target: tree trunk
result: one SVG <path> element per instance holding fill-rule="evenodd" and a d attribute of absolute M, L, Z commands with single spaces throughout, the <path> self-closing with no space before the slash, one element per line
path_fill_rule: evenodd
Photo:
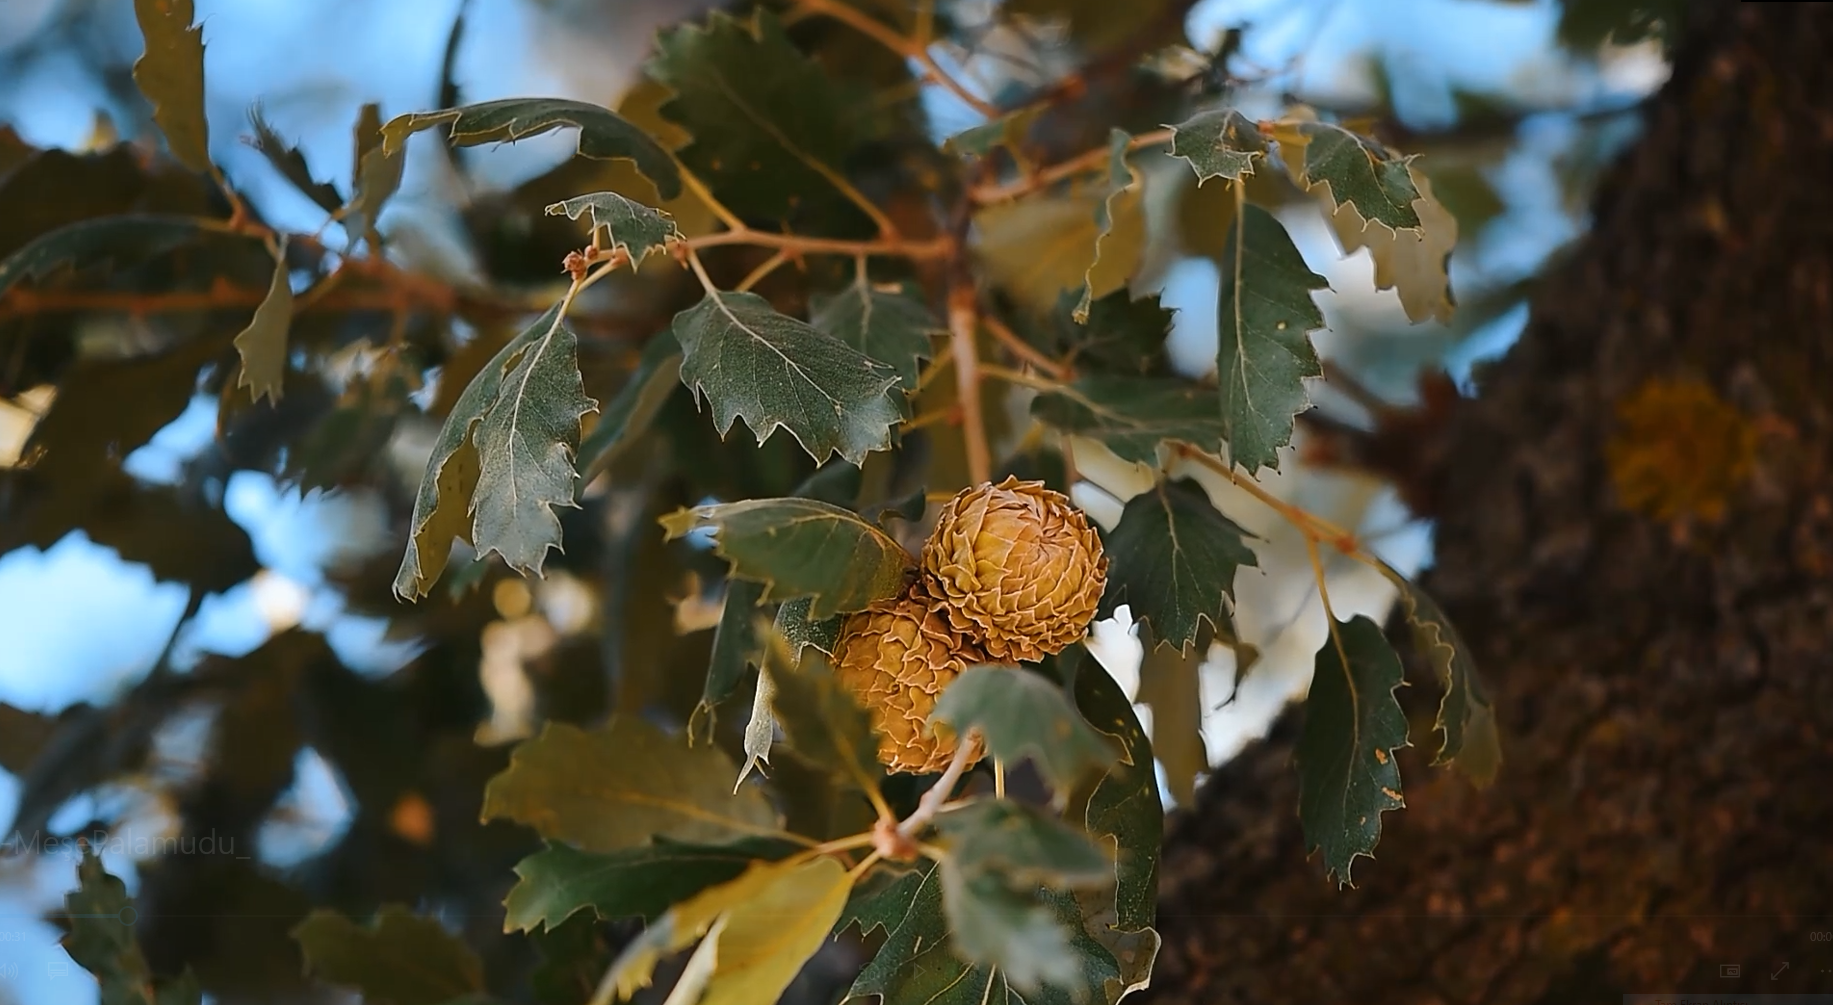
<path fill-rule="evenodd" d="M 1498 784 L 1483 792 L 1428 761 L 1430 749 L 1402 752 L 1408 808 L 1386 815 L 1377 859 L 1356 864 L 1357 889 L 1338 890 L 1304 854 L 1292 757 L 1297 712 L 1211 780 L 1194 810 L 1175 823 L 1162 876 L 1162 952 L 1149 1003 L 1604 1003 L 1626 993 L 1832 990 L 1833 945 L 1810 940 L 1833 926 L 1833 459 L 1833 18 L 1829 3 L 1712 4 L 1695 11 L 1671 81 L 1653 104 L 1644 137 L 1602 183 L 1594 229 L 1576 255 L 1548 278 L 1523 338 L 1458 413 L 1442 481 L 1437 567 L 1427 581 L 1474 650 L 1499 707 L 1506 758 Z M 1624 427 L 1618 407 L 1651 380 L 1701 380 L 1753 422 L 1756 462 L 1735 484 L 1724 519 L 1677 522 L 1629 512 L 1614 484 L 1607 445 Z M 1681 411 L 1642 453 L 1671 452 L 1671 480 L 1725 473 Z M 1721 964 L 1741 964 L 1742 978 L 1721 977 Z"/>

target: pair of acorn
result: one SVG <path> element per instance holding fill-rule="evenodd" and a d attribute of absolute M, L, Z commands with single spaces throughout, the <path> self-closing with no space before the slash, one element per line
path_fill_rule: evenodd
<path fill-rule="evenodd" d="M 943 689 L 970 666 L 1039 660 L 1083 638 L 1100 605 L 1108 564 L 1095 529 L 1067 497 L 1038 483 L 1009 477 L 997 485 L 983 483 L 961 491 L 945 505 L 921 552 L 918 575 L 903 593 L 848 616 L 833 649 L 836 675 L 864 706 L 880 736 L 878 758 L 892 772 L 930 773 L 943 770 L 955 754 L 957 737 L 931 731 L 928 719 Z"/>

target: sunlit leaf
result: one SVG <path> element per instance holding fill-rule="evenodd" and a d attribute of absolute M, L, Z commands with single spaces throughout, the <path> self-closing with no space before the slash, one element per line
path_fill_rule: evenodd
<path fill-rule="evenodd" d="M 1297 751 L 1301 789 L 1299 810 L 1307 852 L 1321 849 L 1327 873 L 1337 875 L 1340 885 L 1349 885 L 1354 858 L 1371 855 L 1380 837 L 1382 812 L 1402 808 L 1401 778 L 1392 752 L 1407 745 L 1407 719 L 1393 693 L 1402 683 L 1404 673 L 1400 660 L 1375 622 L 1360 614 L 1348 622 L 1337 622 L 1319 650 Z"/>
<path fill-rule="evenodd" d="M 1112 883 L 1114 863 L 1083 834 L 1034 806 L 1008 799 L 977 799 L 939 814 L 934 822 L 953 861 L 968 875 L 992 874 L 1013 885 L 1042 885 L 1057 890 Z"/>
<path fill-rule="evenodd" d="M 139 915 L 121 880 L 107 872 L 91 847 L 85 845 L 77 869 L 78 887 L 65 895 L 64 904 L 70 932 L 62 938 L 62 947 L 72 960 L 95 976 L 103 1005 L 200 1005 L 202 992 L 190 971 L 155 988 L 154 975 L 136 939 L 134 925 Z"/>
<path fill-rule="evenodd" d="M 975 728 L 981 731 L 987 752 L 1009 765 L 1031 758 L 1061 799 L 1067 798 L 1069 787 L 1088 773 L 1105 769 L 1115 761 L 1115 751 L 1092 730 L 1059 687 L 1043 675 L 1026 669 L 988 665 L 970 668 L 942 691 L 931 720 L 946 723 L 960 736 Z"/>
<path fill-rule="evenodd" d="M 1448 272 L 1450 256 L 1458 238 L 1458 219 L 1433 197 L 1429 180 L 1415 169 L 1408 168 L 1419 196 L 1412 204 L 1420 222 L 1418 230 L 1397 230 L 1363 218 L 1353 203 L 1342 203 L 1329 218 L 1346 255 L 1367 247 L 1374 264 L 1375 283 L 1377 290 L 1396 289 L 1408 318 L 1415 323 L 1431 318 L 1441 323 L 1450 323 L 1455 305 Z"/>
<path fill-rule="evenodd" d="M 1135 619 L 1149 623 L 1159 644 L 1182 650 L 1198 642 L 1204 620 L 1214 629 L 1228 624 L 1229 601 L 1234 595 L 1234 579 L 1239 567 L 1257 565 L 1256 553 L 1243 542 L 1248 533 L 1219 512 L 1199 484 L 1187 479 L 1160 483 L 1128 501 L 1115 528 L 1103 538 L 1110 564 L 1108 584 L 1099 610 L 1108 617 L 1119 604 L 1128 604 Z"/>
<path fill-rule="evenodd" d="M 1170 378 L 1090 375 L 1060 389 L 1042 393 L 1032 402 L 1031 415 L 1059 430 L 1097 440 L 1123 460 L 1156 465 L 1161 443 L 1186 443 L 1205 451 L 1217 450 L 1225 428 L 1216 406 L 1216 389 L 1179 379 Z"/>
<path fill-rule="evenodd" d="M 835 614 L 861 610 L 875 600 L 894 595 L 902 587 L 912 559 L 895 540 L 851 511 L 811 499 L 791 497 L 709 505 L 677 511 L 661 519 L 670 539 L 704 528 L 715 529 L 715 552 L 732 563 L 732 575 L 765 584 L 764 603 L 802 597 L 812 598 L 807 617 L 819 622 Z"/>
<path fill-rule="evenodd" d="M 897 370 L 806 324 L 776 312 L 765 299 L 750 293 L 709 292 L 701 302 L 675 316 L 672 329 L 684 352 L 680 373 L 682 382 L 711 404 L 715 428 L 723 438 L 741 417 L 761 444 L 778 428 L 785 428 L 819 464 L 835 453 L 858 466 L 870 451 L 889 449 L 891 429 L 905 416 L 902 396 L 889 393 L 898 384 Z"/>
<path fill-rule="evenodd" d="M 645 345 L 637 365 L 617 394 L 605 403 L 592 430 L 580 443 L 579 466 L 583 480 L 589 480 L 610 465 L 627 447 L 648 430 L 667 398 L 678 386 L 681 351 L 672 334 L 665 331 L 652 336 Z"/>
<path fill-rule="evenodd" d="M 1139 263 L 1147 237 L 1143 185 L 1132 185 L 1109 200 L 1109 190 L 1059 195 L 1038 195 L 984 207 L 975 216 L 976 254 L 989 277 L 1035 315 L 1048 315 L 1065 289 L 1083 291 L 1090 299 L 1099 299 L 1124 288 Z M 1096 247 L 1098 239 L 1103 247 L 1101 260 L 1097 262 Z M 1104 212 L 1109 223 L 1104 228 L 1096 222 Z"/>
<path fill-rule="evenodd" d="M 1256 161 L 1265 158 L 1267 141 L 1253 121 L 1232 108 L 1207 110 L 1173 127 L 1172 154 L 1185 160 L 1192 166 L 1200 183 L 1217 177 L 1232 181 L 1254 172 Z"/>
<path fill-rule="evenodd" d="M 287 340 L 292 318 L 294 300 L 285 255 L 285 247 L 283 243 L 279 250 L 269 291 L 258 306 L 250 323 L 233 340 L 242 364 L 237 387 L 248 387 L 254 401 L 266 395 L 273 404 L 279 402 L 286 362 Z"/>
<path fill-rule="evenodd" d="M 1322 375 L 1321 366 L 1309 335 L 1325 324 L 1311 292 L 1329 288 L 1326 280 L 1310 270 L 1281 223 L 1262 208 L 1248 204 L 1236 223 L 1220 270 L 1218 366 L 1224 433 L 1230 462 L 1254 473 L 1263 467 L 1278 467 L 1278 450 L 1290 442 L 1295 415 L 1309 405 L 1303 379 Z"/>
<path fill-rule="evenodd" d="M 1143 251 L 1143 230 L 1138 235 L 1119 229 L 1116 222 L 1117 199 L 1121 199 L 1135 184 L 1136 177 L 1126 161 L 1132 138 L 1122 130 L 1110 130 L 1108 177 L 1106 190 L 1096 209 L 1095 225 L 1098 233 L 1095 243 L 1095 256 L 1087 270 L 1081 299 L 1073 312 L 1073 319 L 1079 323 L 1087 323 L 1097 281 L 1097 270 L 1102 274 L 1103 295 L 1107 294 L 1107 287 L 1114 277 L 1119 278 L 1115 288 L 1123 288 L 1126 280 L 1136 271 Z M 1132 198 L 1137 202 L 1141 195 L 1135 190 Z"/>
<path fill-rule="evenodd" d="M 211 171 L 204 97 L 204 48 L 201 26 L 193 26 L 194 0 L 134 0 L 135 15 L 145 42 L 144 52 L 134 65 L 132 75 L 138 88 L 153 107 L 153 116 L 175 157 L 191 169 L 201 173 Z"/>
<path fill-rule="evenodd" d="M 946 330 L 923 303 L 914 297 L 910 284 L 873 284 L 862 271 L 851 285 L 837 294 L 812 298 L 810 324 L 875 360 L 893 365 L 901 385 L 907 392 L 916 390 L 921 360 L 933 356 L 933 338 Z"/>
<path fill-rule="evenodd" d="M 1191 807 L 1194 803 L 1197 775 L 1210 769 L 1201 728 L 1204 709 L 1200 689 L 1200 667 L 1207 652 L 1191 644 L 1184 648 L 1150 644 L 1142 656 L 1139 672 L 1138 702 L 1153 710 L 1153 752 L 1163 765 L 1169 792 L 1179 807 Z"/>
<path fill-rule="evenodd" d="M 680 151 L 683 162 L 740 216 L 772 220 L 783 219 L 813 198 L 829 198 L 845 180 L 839 169 L 855 139 L 851 127 L 863 111 L 849 95 L 848 87 L 831 78 L 789 41 L 776 17 L 761 9 L 746 23 L 720 11 L 710 15 L 705 25 L 684 24 L 659 36 L 648 74 L 675 91 L 661 113 L 693 134 L 693 141 Z"/>
<path fill-rule="evenodd" d="M 717 940 L 714 968 L 700 1002 L 775 1002 L 806 960 L 827 937 L 845 905 L 853 880 L 844 866 L 832 857 L 754 863 L 735 880 L 708 888 L 674 906 L 626 947 L 604 979 L 625 1000 L 653 980 L 654 970 L 661 957 L 687 947 L 703 936 Z"/>
<path fill-rule="evenodd" d="M 382 150 L 391 155 L 399 151 L 409 135 L 437 126 L 449 125 L 449 139 L 456 148 L 491 142 L 513 142 L 561 128 L 578 128 L 577 154 L 602 161 L 619 158 L 631 160 L 655 185 L 662 198 L 671 200 L 681 192 L 680 173 L 671 154 L 647 133 L 615 113 L 597 104 L 558 98 L 511 98 L 428 112 L 399 115 L 382 127 Z"/>
<path fill-rule="evenodd" d="M 507 768 L 490 781 L 484 792 L 482 819 L 506 818 L 531 826 L 546 839 L 566 841 L 588 851 L 608 852 L 640 845 L 657 835 L 690 842 L 712 842 L 742 836 L 770 835 L 777 827 L 776 813 L 756 786 L 730 790 L 736 767 L 716 746 L 689 746 L 638 717 L 617 716 L 604 728 L 589 732 L 568 724 L 549 721 L 540 735 L 517 745 Z"/>
<path fill-rule="evenodd" d="M 311 913 L 290 932 L 298 943 L 308 971 L 323 981 L 358 991 L 365 1001 L 398 1005 L 440 1005 L 459 996 L 483 991 L 484 979 L 482 962 L 462 940 L 447 931 L 436 919 L 414 915 L 399 905 L 384 906 L 370 926 L 360 926 L 335 911 L 321 909 Z"/>
<path fill-rule="evenodd" d="M 1430 660 L 1443 690 L 1434 728 L 1444 736 L 1432 763 L 1452 765 L 1481 788 L 1493 782 L 1500 768 L 1502 756 L 1495 710 L 1466 644 L 1436 601 L 1419 587 L 1383 563 L 1382 572 L 1398 587 L 1401 606 L 1411 628 L 1416 649 Z"/>
<path fill-rule="evenodd" d="M 606 233 L 606 250 L 622 249 L 628 254 L 634 267 L 652 252 L 665 251 L 669 239 L 679 239 L 682 235 L 672 219 L 667 213 L 642 204 L 614 192 L 596 192 L 546 206 L 547 215 L 564 215 L 576 221 L 582 215 L 589 215 L 591 232 L 595 235 L 600 229 Z"/>
<path fill-rule="evenodd" d="M 675 904 L 707 888 L 737 878 L 756 860 L 780 860 L 802 847 L 779 839 L 753 838 L 720 845 L 688 844 L 661 839 L 652 844 L 605 853 L 584 852 L 563 844 L 554 844 L 522 860 L 515 868 L 519 881 L 505 899 L 505 932 L 552 930 L 579 911 L 591 911 L 601 921 L 634 916 L 652 922 Z"/>
<path fill-rule="evenodd" d="M 597 406 L 584 395 L 578 367 L 576 337 L 558 317 L 558 307 L 549 310 L 502 348 L 464 390 L 442 427 L 416 497 L 407 551 L 395 581 L 395 593 L 410 598 L 425 596 L 444 568 L 454 536 L 473 543 L 480 557 L 494 551 L 519 572 L 539 574 L 548 549 L 560 546 L 560 524 L 554 509 L 575 506 L 576 472 L 572 461 L 582 417 Z"/>

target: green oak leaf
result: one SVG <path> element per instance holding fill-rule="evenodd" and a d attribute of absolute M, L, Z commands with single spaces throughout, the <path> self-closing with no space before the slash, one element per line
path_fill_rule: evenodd
<path fill-rule="evenodd" d="M 768 670 L 773 688 L 772 706 L 791 748 L 808 761 L 824 769 L 844 783 L 858 786 L 863 791 L 875 791 L 884 772 L 877 758 L 878 738 L 867 712 L 849 689 L 842 685 L 825 659 L 804 659 L 799 669 L 787 665 L 787 647 L 780 647 Z"/>
<path fill-rule="evenodd" d="M 1318 121 L 1286 120 L 1273 128 L 1290 172 L 1307 191 L 1321 188 L 1332 209 L 1351 204 L 1365 221 L 1378 222 L 1391 229 L 1417 231 L 1423 226 L 1413 203 L 1420 197 L 1408 167 L 1415 156 L 1397 157 L 1377 142 L 1338 125 Z"/>
<path fill-rule="evenodd" d="M 887 887 L 857 915 L 861 923 L 884 924 L 890 933 L 878 953 L 852 983 L 845 1002 L 878 995 L 882 1005 L 1088 1005 L 1119 972 L 1111 955 L 1078 924 L 1075 901 L 1067 895 L 1041 891 L 1033 898 L 1001 888 L 993 877 L 983 876 L 965 890 L 958 870 L 951 878 L 956 886 L 952 902 L 945 896 L 943 867 L 928 864 Z M 967 959 L 962 951 L 984 958 L 994 955 L 1020 965 L 1017 977 L 993 964 Z M 957 927 L 957 915 L 964 916 L 966 927 Z"/>
<path fill-rule="evenodd" d="M 1295 415 L 1309 405 L 1302 379 L 1323 373 L 1309 334 L 1325 325 L 1311 291 L 1329 288 L 1326 280 L 1309 269 L 1283 226 L 1267 211 L 1251 204 L 1244 207 L 1230 235 L 1220 269 L 1218 367 L 1222 419 L 1229 461 L 1253 474 L 1263 467 L 1278 468 L 1278 450 L 1290 442 Z"/>
<path fill-rule="evenodd" d="M 927 875 L 920 868 L 898 871 L 882 866 L 870 872 L 856 884 L 848 903 L 833 930 L 837 936 L 851 926 L 857 926 L 862 936 L 869 936 L 880 927 L 890 934 L 909 912 L 911 903 Z"/>
<path fill-rule="evenodd" d="M 1186 160 L 1193 168 L 1200 184 L 1214 177 L 1234 181 L 1254 172 L 1256 160 L 1264 159 L 1268 141 L 1253 121 L 1233 108 L 1205 111 L 1173 127 L 1171 154 Z"/>
<path fill-rule="evenodd" d="M 758 609 L 764 590 L 763 583 L 730 576 L 720 618 L 715 630 L 712 651 L 702 696 L 690 718 L 690 735 L 710 738 L 714 709 L 733 695 L 747 668 L 764 664 L 765 640 L 758 632 Z M 704 723 L 705 729 L 693 728 Z"/>
<path fill-rule="evenodd" d="M 656 835 L 691 842 L 713 842 L 740 836 L 771 836 L 779 826 L 775 810 L 757 787 L 730 788 L 736 766 L 715 746 L 690 747 L 638 717 L 616 716 L 605 727 L 589 732 L 565 723 L 548 721 L 541 734 L 516 746 L 507 768 L 489 781 L 484 792 L 482 820 L 506 818 L 528 825 L 549 840 L 562 840 L 592 852 L 609 852 L 644 844 Z"/>
<path fill-rule="evenodd" d="M 953 861 L 968 875 L 985 873 L 1002 877 L 1009 884 L 1067 889 L 1113 883 L 1114 864 L 1087 836 L 1034 806 L 1008 799 L 975 799 L 940 814 L 933 820 Z"/>
<path fill-rule="evenodd" d="M 134 0 L 135 13 L 146 47 L 134 65 L 131 73 L 137 87 L 153 107 L 153 116 L 174 156 L 189 169 L 202 173 L 211 171 L 204 97 L 204 46 L 201 26 L 194 26 L 194 0 Z"/>
<path fill-rule="evenodd" d="M 1201 486 L 1189 479 L 1162 482 L 1128 501 L 1114 530 L 1105 535 L 1104 548 L 1110 562 L 1107 586 L 1101 602 L 1101 617 L 1107 617 L 1121 603 L 1128 604 L 1135 619 L 1148 622 L 1159 644 L 1180 650 L 1198 643 L 1202 621 L 1217 629 L 1228 624 L 1229 601 L 1234 597 L 1234 580 L 1239 567 L 1258 565 L 1254 551 L 1243 542 L 1248 533 L 1219 512 Z"/>
<path fill-rule="evenodd" d="M 1458 218 L 1435 198 L 1429 181 L 1414 164 L 1408 168 L 1418 196 L 1413 205 L 1421 224 L 1417 230 L 1395 230 L 1385 226 L 1371 225 L 1350 202 L 1337 206 L 1330 215 L 1330 222 L 1346 255 L 1367 247 L 1373 260 L 1376 290 L 1395 289 L 1409 320 L 1416 323 L 1432 318 L 1443 324 L 1450 323 L 1457 302 L 1450 288 L 1449 259 L 1458 237 Z"/>
<path fill-rule="evenodd" d="M 326 982 L 358 991 L 365 1001 L 393 1005 L 441 1005 L 462 995 L 481 993 L 484 988 L 483 964 L 473 950 L 434 919 L 415 915 L 400 905 L 384 905 L 371 925 L 360 926 L 333 910 L 316 909 L 290 931 L 291 937 L 298 943 L 308 971 Z"/>
<path fill-rule="evenodd" d="M 1120 289 L 1124 289 L 1124 281 L 1137 269 L 1144 243 L 1130 233 L 1116 232 L 1116 200 L 1131 189 L 1136 176 L 1126 161 L 1132 139 L 1124 130 L 1112 129 L 1110 133 L 1107 189 L 1097 204 L 1095 222 L 1098 235 L 1095 242 L 1095 257 L 1086 270 L 1082 296 L 1071 314 L 1077 323 L 1087 323 L 1095 294 L 1097 269 L 1111 274 L 1123 274 Z M 1132 196 L 1136 202 L 1140 193 L 1133 191 Z"/>
<path fill-rule="evenodd" d="M 1434 728 L 1444 736 L 1432 764 L 1453 766 L 1481 788 L 1492 784 L 1500 768 L 1502 756 L 1495 710 L 1466 644 L 1434 598 L 1383 562 L 1380 571 L 1397 586 L 1403 611 L 1411 627 L 1415 647 L 1430 660 L 1443 690 Z"/>
<path fill-rule="evenodd" d="M 604 405 L 592 430 L 580 443 L 579 464 L 582 485 L 604 470 L 649 428 L 669 396 L 677 389 L 681 356 L 680 347 L 670 332 L 662 331 L 651 337 L 645 346 L 636 366 L 616 395 Z"/>
<path fill-rule="evenodd" d="M 751 838 L 726 844 L 702 845 L 659 839 L 654 843 L 605 853 L 585 852 L 564 844 L 554 844 L 522 860 L 514 869 L 519 879 L 505 899 L 505 932 L 552 930 L 580 911 L 591 911 L 600 921 L 637 916 L 648 922 L 658 918 L 674 904 L 712 886 L 737 878 L 756 860 L 780 860 L 802 849 L 801 845 L 777 839 Z"/>
<path fill-rule="evenodd" d="M 287 142 L 274 130 L 256 106 L 249 111 L 250 124 L 255 134 L 252 145 L 292 186 L 327 213 L 337 214 L 345 202 L 344 197 L 334 183 L 318 181 L 313 175 L 305 158 L 298 148 Z"/>
<path fill-rule="evenodd" d="M 1081 371 L 1138 375 L 1160 372 L 1164 367 L 1164 349 L 1176 312 L 1162 306 L 1158 294 L 1135 298 L 1124 288 L 1092 300 L 1084 321 L 1076 321 L 1077 295 L 1072 291 L 1063 293 L 1053 317 L 1057 353 L 1066 354 Z"/>
<path fill-rule="evenodd" d="M 983 664 L 969 669 L 943 690 L 930 719 L 948 724 L 958 736 L 978 727 L 988 753 L 1010 766 L 1031 758 L 1062 801 L 1072 785 L 1088 773 L 1105 769 L 1115 761 L 1115 753 L 1086 723 L 1059 686 L 1040 674 L 1027 669 Z"/>
<path fill-rule="evenodd" d="M 1096 439 L 1123 460 L 1156 465 L 1161 443 L 1185 443 L 1207 452 L 1218 449 L 1225 427 L 1216 409 L 1215 390 L 1183 379 L 1113 375 L 1089 375 L 1061 388 L 1040 394 L 1032 403 L 1031 415 L 1062 432 Z"/>
<path fill-rule="evenodd" d="M 781 220 L 811 200 L 849 187 L 840 169 L 857 136 L 856 124 L 869 109 L 790 42 L 776 18 L 760 9 L 748 23 L 715 11 L 704 26 L 687 24 L 663 33 L 647 69 L 650 77 L 672 89 L 675 95 L 661 107 L 662 116 L 686 128 L 694 138 L 680 153 L 684 163 L 742 217 Z"/>
<path fill-rule="evenodd" d="M 0 297 L 22 279 L 41 280 L 66 264 L 82 270 L 103 262 L 137 263 L 171 250 L 202 236 L 214 222 L 200 217 L 159 214 L 135 214 L 79 220 L 38 236 L 0 262 Z"/>
<path fill-rule="evenodd" d="M 1148 983 L 1160 941 L 1155 928 L 1159 862 L 1165 818 L 1154 766 L 1154 749 L 1140 724 L 1133 703 L 1100 665 L 1089 659 L 1080 647 L 1073 647 L 1058 656 L 1059 666 L 1072 675 L 1076 702 L 1083 715 L 1116 748 L 1120 763 L 1096 781 L 1088 792 L 1078 791 L 1071 800 L 1072 811 L 1078 807 L 1088 835 L 1111 850 L 1115 862 L 1114 885 L 1099 890 L 1076 890 L 1089 935 L 1107 949 L 1119 965 L 1119 976 L 1106 985 L 1108 1005 Z"/>
<path fill-rule="evenodd" d="M 779 607 L 773 628 L 788 646 L 791 660 L 799 663 L 804 647 L 812 647 L 831 657 L 844 619 L 840 614 L 817 620 L 809 616 L 814 601 L 813 597 L 805 596 L 784 601 Z"/>
<path fill-rule="evenodd" d="M 584 394 L 577 356 L 577 338 L 561 319 L 553 307 L 500 350 L 467 385 L 442 425 L 416 497 L 408 546 L 393 587 L 399 596 L 414 598 L 426 595 L 446 564 L 452 538 L 461 536 L 473 544 L 480 558 L 495 550 L 512 569 L 539 575 L 549 548 L 560 548 L 561 526 L 554 509 L 574 506 L 578 478 L 573 459 L 583 416 L 598 406 Z"/>
<path fill-rule="evenodd" d="M 660 519 L 670 540 L 702 528 L 715 529 L 714 552 L 732 563 L 732 576 L 765 584 L 763 603 L 785 601 L 800 597 L 812 598 L 806 617 L 816 621 L 866 608 L 873 601 L 894 595 L 903 587 L 912 559 L 896 541 L 852 511 L 827 503 L 799 497 L 757 499 L 681 509 Z"/>
<path fill-rule="evenodd" d="M 906 407 L 901 395 L 888 393 L 899 383 L 896 369 L 803 322 L 780 314 L 756 294 L 709 291 L 701 303 L 674 316 L 672 330 L 683 350 L 680 381 L 712 406 L 715 428 L 723 438 L 741 417 L 761 444 L 779 427 L 787 429 L 818 464 L 834 453 L 859 466 L 870 451 L 889 449 L 892 429 L 903 419 Z"/>
<path fill-rule="evenodd" d="M 513 142 L 561 128 L 578 128 L 577 154 L 598 160 L 629 159 L 653 183 L 662 199 L 673 199 L 682 191 L 681 177 L 673 157 L 664 146 L 639 127 L 606 108 L 586 102 L 554 98 L 511 98 L 440 110 L 399 115 L 381 127 L 381 150 L 391 156 L 399 152 L 409 135 L 438 126 L 449 126 L 449 139 L 455 147 L 467 147 L 489 142 Z"/>
<path fill-rule="evenodd" d="M 1403 666 L 1377 623 L 1360 614 L 1348 622 L 1335 623 L 1318 654 L 1297 752 L 1301 786 L 1299 810 L 1307 852 L 1321 849 L 1327 873 L 1337 875 L 1340 887 L 1351 883 L 1350 869 L 1356 856 L 1371 856 L 1381 834 L 1380 813 L 1402 807 L 1401 778 L 1392 752 L 1407 745 L 1407 719 L 1393 692 L 1403 681 Z"/>
<path fill-rule="evenodd" d="M 134 933 L 137 911 L 122 880 L 108 873 L 94 850 L 85 844 L 77 868 L 78 887 L 64 895 L 68 931 L 61 943 L 71 960 L 90 972 L 99 984 L 102 1005 L 199 1005 L 202 997 L 200 987 L 188 968 L 182 976 L 155 986 L 154 976 Z"/>
<path fill-rule="evenodd" d="M 257 308 L 248 326 L 237 335 L 233 342 L 242 363 L 236 386 L 249 388 L 254 401 L 266 395 L 274 405 L 279 402 L 286 362 L 287 340 L 292 318 L 294 299 L 285 257 L 284 241 L 279 249 L 269 290 Z"/>
<path fill-rule="evenodd" d="M 905 392 L 916 390 L 921 361 L 934 356 L 933 337 L 946 331 L 925 305 L 915 297 L 912 284 L 874 284 L 861 271 L 850 286 L 834 295 L 818 295 L 811 299 L 811 326 L 839 340 L 868 357 L 892 365 Z"/>
<path fill-rule="evenodd" d="M 564 215 L 574 221 L 587 214 L 590 220 L 590 232 L 595 236 L 599 230 L 604 230 L 608 243 L 605 247 L 611 250 L 622 248 L 629 256 L 633 267 L 640 265 L 651 252 L 665 251 L 669 240 L 683 237 L 669 213 L 645 205 L 614 192 L 596 192 L 548 205 L 544 211 L 549 215 Z"/>

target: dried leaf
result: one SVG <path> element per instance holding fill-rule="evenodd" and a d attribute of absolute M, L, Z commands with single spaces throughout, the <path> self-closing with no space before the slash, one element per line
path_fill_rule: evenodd
<path fill-rule="evenodd" d="M 285 245 L 283 241 L 276 255 L 274 272 L 269 291 L 258 306 L 248 326 L 235 337 L 234 344 L 242 363 L 236 386 L 249 388 L 254 402 L 266 395 L 272 404 L 279 403 L 286 364 L 287 340 L 291 323 L 294 299 L 285 256 Z"/>
<path fill-rule="evenodd" d="M 145 42 L 145 51 L 135 63 L 131 74 L 138 88 L 153 106 L 153 115 L 175 157 L 192 170 L 203 173 L 212 171 L 204 97 L 204 47 L 200 26 L 193 26 L 194 0 L 134 0 L 135 15 Z"/>

